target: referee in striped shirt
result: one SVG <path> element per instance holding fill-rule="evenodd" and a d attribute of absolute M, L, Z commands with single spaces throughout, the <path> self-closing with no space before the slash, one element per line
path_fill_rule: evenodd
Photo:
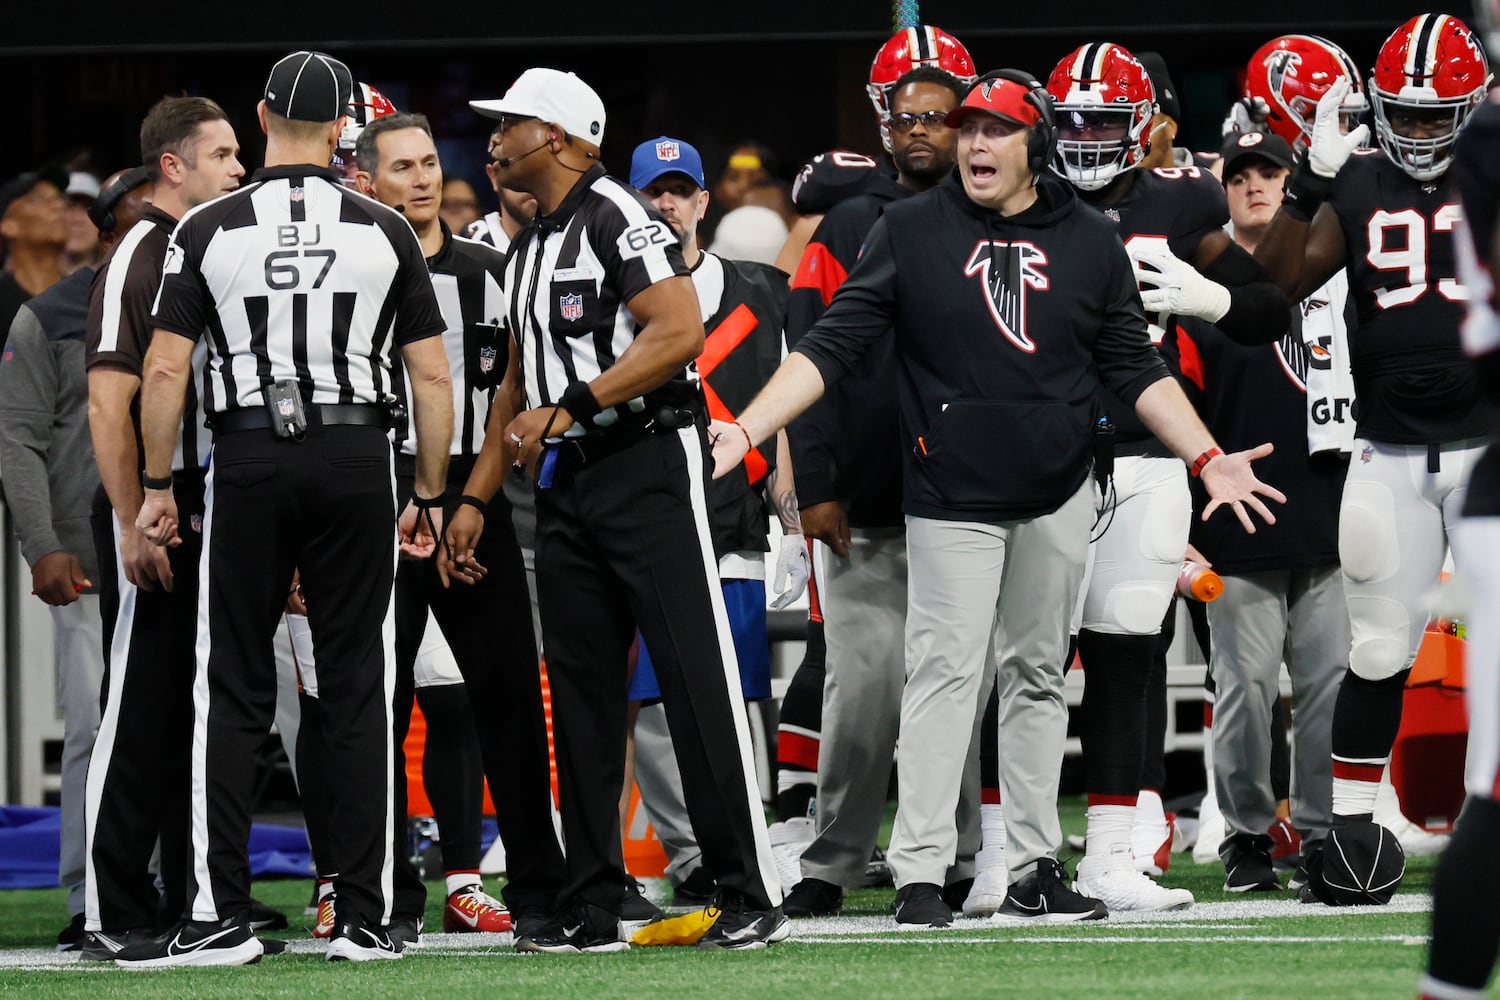
<path fill-rule="evenodd" d="M 678 239 L 660 215 L 597 164 L 606 111 L 597 94 L 573 74 L 531 68 L 500 99 L 470 105 L 499 121 L 500 141 L 492 149 L 501 184 L 536 196 L 539 214 L 512 244 L 506 270 L 509 328 L 518 347 L 493 405 L 485 444 L 465 492 L 487 499 L 514 458 L 536 466 L 538 521 L 537 575 L 554 718 L 568 879 L 553 922 L 517 938 L 519 951 L 620 951 L 619 912 L 625 887 L 618 808 L 624 772 L 628 651 L 637 625 L 652 650 L 682 775 L 686 804 L 705 859 L 720 887 L 717 921 L 700 943 L 704 947 L 757 948 L 788 934 L 754 774 L 744 704 L 706 517 L 706 440 L 703 396 L 692 365 L 704 346 L 704 330 Z M 462 575 L 481 527 L 478 510 L 464 505 L 454 512 L 448 545 Z"/>
<path fill-rule="evenodd" d="M 273 722 L 276 684 L 271 638 L 295 567 L 310 609 L 326 737 L 322 755 L 337 865 L 337 919 L 326 957 L 357 960 L 400 957 L 387 932 L 391 909 L 393 582 L 398 546 L 417 557 L 430 554 L 438 528 L 452 421 L 450 377 L 440 338 L 444 325 L 415 233 L 399 213 L 345 189 L 329 167 L 353 84 L 347 67 L 322 53 L 296 52 L 274 65 L 257 115 L 267 136 L 266 165 L 239 191 L 199 206 L 182 218 L 167 250 L 141 398 L 145 499 L 137 523 L 152 541 L 171 545 L 179 531 L 169 472 L 193 344 L 208 328 L 209 354 L 204 393 L 215 440 L 206 482 L 192 769 L 193 888 L 184 922 L 158 947 L 122 951 L 118 962 L 139 967 L 242 964 L 257 961 L 263 950 L 246 923 L 249 900 L 248 840 L 255 747 Z M 417 434 L 415 492 L 398 519 L 386 404 L 393 400 L 391 362 L 398 347 L 410 377 Z"/>

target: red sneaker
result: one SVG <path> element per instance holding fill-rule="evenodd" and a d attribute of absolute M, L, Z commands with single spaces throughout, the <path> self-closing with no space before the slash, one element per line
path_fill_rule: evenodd
<path fill-rule="evenodd" d="M 1301 836 L 1286 819 L 1278 818 L 1271 826 L 1267 832 L 1274 842 L 1272 853 L 1273 861 L 1285 858 L 1298 856 L 1301 851 Z"/>
<path fill-rule="evenodd" d="M 503 903 L 484 892 L 481 886 L 477 884 L 459 890 L 449 895 L 444 912 L 443 927 L 447 933 L 503 933 L 512 931 L 511 914 Z"/>
<path fill-rule="evenodd" d="M 336 896 L 333 882 L 320 880 L 317 889 L 317 902 L 316 921 L 311 934 L 316 939 L 327 939 L 332 935 L 335 925 L 335 902 Z"/>

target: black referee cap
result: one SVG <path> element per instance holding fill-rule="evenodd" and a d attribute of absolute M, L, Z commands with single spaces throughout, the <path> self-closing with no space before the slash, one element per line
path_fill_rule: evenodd
<path fill-rule="evenodd" d="M 1331 830 L 1321 850 L 1314 852 L 1307 860 L 1308 885 L 1316 897 L 1329 906 L 1382 905 L 1390 901 L 1405 874 L 1405 854 L 1395 836 L 1381 825 L 1371 822 L 1355 822 L 1337 826 Z"/>
<path fill-rule="evenodd" d="M 317 122 L 331 122 L 346 114 L 353 88 L 352 74 L 344 63 L 323 53 L 303 50 L 291 53 L 280 60 L 272 67 L 263 95 L 268 109 L 287 119 Z"/>

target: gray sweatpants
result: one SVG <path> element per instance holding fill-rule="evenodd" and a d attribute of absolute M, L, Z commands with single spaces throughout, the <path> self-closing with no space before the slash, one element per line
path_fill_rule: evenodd
<path fill-rule="evenodd" d="M 818 581 L 827 649 L 817 779 L 817 836 L 801 856 L 802 875 L 854 889 L 862 885 L 866 867 L 879 835 L 900 725 L 902 694 L 906 679 L 905 626 L 908 603 L 908 560 L 905 528 L 851 529 L 850 555 L 846 560 L 828 552 Z M 962 758 L 963 776 L 955 820 L 959 838 L 949 871 L 934 881 L 939 884 L 973 876 L 973 857 L 980 845 L 979 809 L 978 728 L 983 713 L 975 713 L 967 752 Z"/>
<path fill-rule="evenodd" d="M 100 719 L 100 697 L 104 668 L 100 600 L 96 594 L 85 594 L 72 604 L 51 607 L 59 702 L 63 710 L 64 736 L 61 766 L 61 822 L 59 872 L 59 883 L 69 890 L 67 906 L 70 917 L 85 911 L 86 835 L 85 815 L 87 770 Z"/>
<path fill-rule="evenodd" d="M 1212 672 L 1216 688 L 1213 734 L 1214 784 L 1227 835 L 1265 833 L 1277 817 L 1270 782 L 1270 733 L 1281 662 L 1287 663 L 1293 690 L 1292 821 L 1299 833 L 1309 842 L 1324 839 L 1332 820 L 1331 733 L 1337 692 L 1347 665 L 1350 631 L 1341 568 L 1332 566 L 1315 569 L 1270 571 L 1224 576 L 1224 593 L 1206 607 L 1213 639 Z"/>
<path fill-rule="evenodd" d="M 1027 876 L 1042 858 L 1054 857 L 1062 837 L 1056 806 L 1068 716 L 1063 687 L 1069 627 L 1087 557 L 1089 529 L 1094 518 L 1091 483 L 1087 482 L 1054 513 L 1028 520 L 995 524 L 908 518 L 909 586 L 905 649 L 907 678 L 902 700 L 898 756 L 900 801 L 888 857 L 897 885 L 940 883 L 956 852 L 955 812 L 962 768 L 980 699 L 985 660 L 993 642 L 999 690 L 1000 785 L 1006 816 L 1006 858 L 1012 882 Z"/>

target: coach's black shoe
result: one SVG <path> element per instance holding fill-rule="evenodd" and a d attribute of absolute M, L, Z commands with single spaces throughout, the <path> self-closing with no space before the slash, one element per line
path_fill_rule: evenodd
<path fill-rule="evenodd" d="M 789 918 L 836 916 L 841 910 L 844 894 L 842 887 L 826 881 L 805 876 L 786 896 L 782 905 L 782 911 Z"/>
<path fill-rule="evenodd" d="M 863 888 L 894 888 L 894 878 L 887 859 L 886 852 L 877 846 L 873 851 L 871 857 L 866 866 L 863 882 Z"/>
<path fill-rule="evenodd" d="M 252 930 L 259 931 L 286 929 L 289 925 L 288 918 L 283 912 L 252 898 L 250 902 L 249 919 L 249 924 Z"/>
<path fill-rule="evenodd" d="M 1109 913 L 1107 907 L 1102 901 L 1084 895 L 1068 887 L 1066 883 L 1066 869 L 1056 859 L 1042 858 L 1032 872 L 1010 886 L 1006 899 L 995 917 L 1003 919 L 1042 923 L 1061 923 L 1105 919 Z"/>
<path fill-rule="evenodd" d="M 663 919 L 664 915 L 662 910 L 645 897 L 642 884 L 637 880 L 627 877 L 619 914 L 621 925 L 621 936 L 627 938 L 639 929 Z"/>
<path fill-rule="evenodd" d="M 515 948 L 518 952 L 551 954 L 600 953 L 626 951 L 631 946 L 623 938 L 619 914 L 594 905 L 579 901 L 560 915 L 549 920 L 539 928 L 516 938 Z"/>
<path fill-rule="evenodd" d="M 953 912 L 961 912 L 965 901 L 973 887 L 975 879 L 971 877 L 951 882 L 944 886 L 941 893 L 943 900 Z"/>
<path fill-rule="evenodd" d="M 56 936 L 56 950 L 60 952 L 76 951 L 81 948 L 85 934 L 85 915 L 81 913 L 72 917 L 69 923 Z"/>
<path fill-rule="evenodd" d="M 112 962 L 124 948 L 151 944 L 159 942 L 160 938 L 154 930 L 149 928 L 127 930 L 122 932 L 87 932 L 79 949 L 79 962 Z"/>
<path fill-rule="evenodd" d="M 896 921 L 903 929 L 942 928 L 950 926 L 953 919 L 953 910 L 944 900 L 940 889 L 936 884 L 924 883 L 912 883 L 898 889 L 893 906 Z"/>
<path fill-rule="evenodd" d="M 1220 848 L 1220 856 L 1226 871 L 1225 891 L 1234 892 L 1263 892 L 1278 891 L 1282 888 L 1274 870 L 1272 855 L 1273 843 L 1272 838 L 1264 834 L 1237 833 L 1227 839 Z"/>
<path fill-rule="evenodd" d="M 390 937 L 402 951 L 413 948 L 418 948 L 422 946 L 422 937 L 424 930 L 424 921 L 423 917 L 403 916 L 393 916 L 387 931 Z"/>
<path fill-rule="evenodd" d="M 233 920 L 222 922 L 183 920 L 168 934 L 149 942 L 124 948 L 115 957 L 115 964 L 122 968 L 144 970 L 182 966 L 233 966 L 253 964 L 259 961 L 263 953 L 262 943 L 256 938 L 247 924 Z"/>
<path fill-rule="evenodd" d="M 711 873 L 704 867 L 700 865 L 679 885 L 674 887 L 672 901 L 667 911 L 682 914 L 704 909 L 711 905 L 718 890 L 717 884 Z"/>
<path fill-rule="evenodd" d="M 780 908 L 758 910 L 749 908 L 742 895 L 736 892 L 723 890 L 708 911 L 717 914 L 714 923 L 698 942 L 698 948 L 708 950 L 757 950 L 790 937 L 790 923 Z"/>
<path fill-rule="evenodd" d="M 326 961 L 364 961 L 401 959 L 403 952 L 403 946 L 391 936 L 388 929 L 367 927 L 357 919 L 339 920 L 330 939 L 325 956 Z"/>

